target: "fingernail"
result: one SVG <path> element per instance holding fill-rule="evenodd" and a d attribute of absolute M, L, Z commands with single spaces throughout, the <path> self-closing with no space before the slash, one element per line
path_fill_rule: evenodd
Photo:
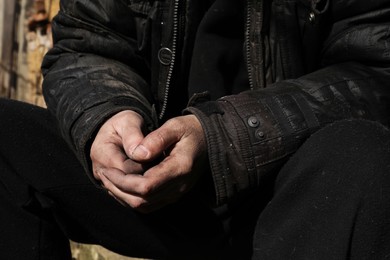
<path fill-rule="evenodd" d="M 132 157 L 139 158 L 147 158 L 149 154 L 149 153 L 148 149 L 144 146 L 142 145 L 140 145 L 136 147 L 132 154 L 134 156 Z"/>

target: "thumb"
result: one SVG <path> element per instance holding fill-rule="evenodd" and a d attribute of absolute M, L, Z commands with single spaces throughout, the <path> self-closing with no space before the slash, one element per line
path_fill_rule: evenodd
<path fill-rule="evenodd" d="M 148 134 L 142 141 L 133 151 L 131 155 L 131 159 L 138 161 L 143 161 L 155 159 L 160 156 L 174 144 L 178 142 L 182 135 L 180 131 L 181 127 L 176 126 L 176 120 L 171 119 L 162 126 L 156 130 Z"/>
<path fill-rule="evenodd" d="M 150 159 L 152 157 L 150 152 L 149 149 L 142 144 L 140 144 L 134 149 L 130 157 L 132 159 L 137 161 L 141 161 Z"/>
<path fill-rule="evenodd" d="M 124 149 L 125 153 L 129 156 L 136 147 L 140 144 L 144 137 L 142 129 L 143 124 L 143 120 L 141 116 L 135 112 L 131 111 L 124 111 L 119 114 L 118 119 L 114 123 L 114 127 L 120 138 Z"/>

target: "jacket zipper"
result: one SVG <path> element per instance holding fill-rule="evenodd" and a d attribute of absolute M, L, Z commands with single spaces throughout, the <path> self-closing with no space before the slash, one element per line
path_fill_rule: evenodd
<path fill-rule="evenodd" d="M 176 0 L 174 1 L 173 22 L 173 30 L 172 43 L 171 50 L 172 54 L 171 59 L 172 57 L 171 62 L 169 66 L 165 87 L 164 98 L 159 117 L 160 121 L 163 118 L 167 108 L 168 98 L 170 86 L 171 84 L 176 57 L 177 45 L 179 26 L 179 10 L 180 0 Z"/>
<path fill-rule="evenodd" d="M 246 61 L 248 74 L 248 78 L 250 89 L 253 90 L 254 88 L 253 77 L 253 73 L 251 63 L 252 65 L 251 53 L 250 40 L 250 36 L 251 18 L 252 1 L 250 0 L 248 0 L 247 3 L 246 26 L 245 34 L 246 50 Z"/>
<path fill-rule="evenodd" d="M 265 73 L 266 69 L 265 67 L 264 46 L 264 38 L 262 34 L 262 28 L 264 21 L 263 0 L 247 0 L 247 15 L 246 20 L 245 41 L 246 59 L 248 74 L 248 79 L 251 90 L 260 88 L 264 88 L 266 84 Z M 252 47 L 251 41 L 255 41 Z M 252 35 L 254 39 L 251 39 Z"/>
<path fill-rule="evenodd" d="M 173 28 L 172 45 L 171 49 L 172 53 L 172 59 L 168 70 L 165 88 L 163 104 L 159 116 L 160 121 L 164 116 L 167 108 L 169 92 L 172 79 L 173 75 L 173 72 L 175 65 L 178 40 L 180 20 L 179 14 L 180 0 L 174 0 L 173 21 Z M 245 36 L 246 46 L 246 58 L 247 62 L 248 78 L 251 91 L 254 89 L 253 75 L 252 66 L 251 67 L 252 61 L 251 57 L 250 36 L 250 30 L 252 21 L 251 17 L 252 1 L 254 0 L 248 0 L 247 3 L 246 28 Z"/>

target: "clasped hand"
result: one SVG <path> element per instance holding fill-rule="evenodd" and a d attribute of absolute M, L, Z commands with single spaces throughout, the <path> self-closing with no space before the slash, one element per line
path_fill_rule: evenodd
<path fill-rule="evenodd" d="M 109 194 L 123 204 L 144 213 L 154 211 L 178 200 L 185 193 L 193 187 L 201 175 L 203 167 L 206 161 L 207 153 L 203 130 L 197 118 L 192 114 L 171 119 L 159 128 L 145 136 L 142 131 L 143 119 L 138 113 L 131 111 L 122 111 L 110 118 L 100 129 L 91 147 L 91 155 L 94 177 L 100 181 Z"/>

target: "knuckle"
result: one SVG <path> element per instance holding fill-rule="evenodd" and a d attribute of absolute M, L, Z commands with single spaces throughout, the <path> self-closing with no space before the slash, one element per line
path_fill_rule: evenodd
<path fill-rule="evenodd" d="M 97 154 L 96 149 L 91 148 L 90 157 L 92 161 L 97 161 L 98 159 L 98 152 Z"/>
<path fill-rule="evenodd" d="M 172 118 L 168 120 L 165 122 L 165 124 L 168 128 L 169 127 L 175 126 L 177 123 L 177 119 L 176 118 Z"/>
<path fill-rule="evenodd" d="M 132 208 L 137 209 L 142 209 L 147 205 L 147 201 L 141 198 L 137 198 L 135 199 L 129 203 Z"/>
<path fill-rule="evenodd" d="M 158 131 L 154 134 L 156 134 L 155 136 L 156 140 L 155 140 L 158 144 L 159 146 L 163 146 L 165 144 L 166 140 L 163 133 L 160 131 Z"/>
<path fill-rule="evenodd" d="M 98 176 L 103 173 L 104 169 L 102 166 L 98 165 L 93 165 L 93 174 L 96 176 Z"/>
<path fill-rule="evenodd" d="M 193 170 L 194 162 L 192 159 L 186 156 L 182 156 L 180 159 L 180 163 L 177 163 L 176 170 L 175 170 L 177 174 L 182 174 L 190 172 Z"/>
<path fill-rule="evenodd" d="M 139 193 L 140 195 L 145 197 L 149 195 L 152 191 L 153 190 L 152 186 L 148 183 L 142 183 L 144 184 L 140 184 L 138 188 L 139 188 Z"/>
<path fill-rule="evenodd" d="M 182 129 L 184 125 L 184 123 L 178 118 L 172 118 L 168 120 L 165 124 L 168 128 L 175 129 Z"/>

